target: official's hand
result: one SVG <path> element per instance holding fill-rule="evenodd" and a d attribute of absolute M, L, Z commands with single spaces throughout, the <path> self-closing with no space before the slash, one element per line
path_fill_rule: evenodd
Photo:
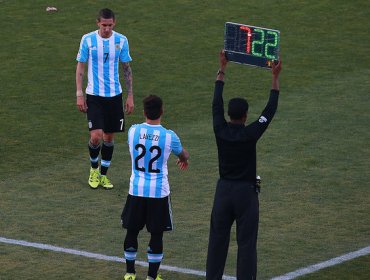
<path fill-rule="evenodd" d="M 129 115 L 129 114 L 133 113 L 134 109 L 134 105 L 133 96 L 131 93 L 129 96 L 128 94 L 125 104 L 125 113 Z"/>
<path fill-rule="evenodd" d="M 282 61 L 280 59 L 276 65 L 274 60 L 272 63 L 272 72 L 273 76 L 278 77 L 282 68 L 281 65 L 282 65 Z"/>
<path fill-rule="evenodd" d="M 87 111 L 87 107 L 88 109 L 84 96 L 77 96 L 77 107 L 80 112 L 84 112 L 85 114 Z"/>
<path fill-rule="evenodd" d="M 220 70 L 224 72 L 227 65 L 228 61 L 226 57 L 225 50 L 221 50 L 219 54 Z"/>

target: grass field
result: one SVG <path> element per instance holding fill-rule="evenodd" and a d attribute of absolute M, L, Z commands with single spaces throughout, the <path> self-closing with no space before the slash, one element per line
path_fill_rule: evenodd
<path fill-rule="evenodd" d="M 120 226 L 120 213 L 127 194 L 130 165 L 126 133 L 117 136 L 115 151 L 109 174 L 115 187 L 112 191 L 90 190 L 87 185 L 89 165 L 87 150 L 88 134 L 85 117 L 75 107 L 75 60 L 81 36 L 97 27 L 94 22 L 98 9 L 108 6 L 117 14 L 117 30 L 129 38 L 134 80 L 135 114 L 126 118 L 126 126 L 143 121 L 141 98 L 151 93 L 162 96 L 165 103 L 164 126 L 175 130 L 191 155 L 190 169 L 183 173 L 177 170 L 174 157 L 169 163 L 175 231 L 165 235 L 163 264 L 204 271 L 208 238 L 209 220 L 216 180 L 218 176 L 216 148 L 211 123 L 211 104 L 215 75 L 218 68 L 218 52 L 222 48 L 224 22 L 231 21 L 281 30 L 281 57 L 283 61 L 279 107 L 275 118 L 258 145 L 258 172 L 264 181 L 260 198 L 260 230 L 258 242 L 258 279 L 268 279 L 369 246 L 370 219 L 369 172 L 370 165 L 369 92 L 370 87 L 369 26 L 370 5 L 365 1 L 324 0 L 320 1 L 220 1 L 165 0 L 161 1 L 85 1 L 0 0 L 3 22 L 0 49 L 1 68 L 0 145 L 0 237 L 23 240 L 113 256 L 122 256 L 124 232 Z M 121 263 L 94 260 L 66 254 L 0 243 L 0 279 L 121 279 L 125 268 Z M 271 80 L 270 71 L 230 63 L 226 73 L 225 99 L 243 94 L 250 102 L 250 119 L 255 119 L 267 101 Z M 370 259 L 368 255 L 303 277 L 301 279 L 370 279 Z M 226 271 L 226 275 L 235 275 L 236 261 L 236 243 L 233 229 Z M 201 277 L 162 270 L 164 279 L 205 279 Z M 145 261 L 148 235 L 141 233 L 138 259 Z M 60 11 L 50 14 L 45 12 L 46 6 L 56 6 Z M 139 280 L 144 280 L 146 268 L 138 267 Z"/>

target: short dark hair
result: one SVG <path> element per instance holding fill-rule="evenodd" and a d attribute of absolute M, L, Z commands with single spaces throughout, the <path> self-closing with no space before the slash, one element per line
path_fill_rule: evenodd
<path fill-rule="evenodd" d="M 101 9 L 98 14 L 97 20 L 100 21 L 101 18 L 107 19 L 111 19 L 115 20 L 115 15 L 113 11 L 107 8 L 103 8 L 105 9 Z"/>
<path fill-rule="evenodd" d="M 154 95 L 149 95 L 143 99 L 143 104 L 145 115 L 148 119 L 153 120 L 155 120 L 161 117 L 163 110 L 162 112 L 163 103 L 162 99 L 158 96 Z"/>
<path fill-rule="evenodd" d="M 248 108 L 249 106 L 247 100 L 243 98 L 238 97 L 236 98 L 231 98 L 228 104 L 228 114 L 231 120 L 238 120 L 243 118 L 246 114 L 248 112 Z"/>

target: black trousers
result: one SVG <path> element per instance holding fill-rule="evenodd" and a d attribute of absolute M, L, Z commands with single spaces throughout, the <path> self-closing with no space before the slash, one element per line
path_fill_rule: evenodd
<path fill-rule="evenodd" d="M 257 249 L 256 251 L 259 217 L 259 207 L 258 194 L 255 190 L 254 182 L 236 181 L 220 179 L 217 184 L 211 218 L 206 271 L 206 280 L 221 280 L 223 274 L 228 251 L 230 237 L 230 233 L 233 222 L 236 221 L 237 242 L 238 246 L 237 261 L 237 280 L 252 280 L 256 279 L 257 265 Z"/>

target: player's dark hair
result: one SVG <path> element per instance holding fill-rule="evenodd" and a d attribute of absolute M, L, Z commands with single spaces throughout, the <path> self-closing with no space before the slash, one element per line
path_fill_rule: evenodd
<path fill-rule="evenodd" d="M 98 15 L 97 19 L 99 22 L 101 18 L 107 19 L 111 19 L 115 20 L 115 15 L 113 11 L 107 8 L 105 8 L 100 10 Z"/>
<path fill-rule="evenodd" d="M 237 97 L 238 98 L 234 98 L 230 99 L 228 106 L 228 114 L 231 120 L 239 120 L 243 118 L 246 114 L 248 111 L 248 107 L 249 107 L 248 103 L 246 99 Z"/>
<path fill-rule="evenodd" d="M 162 114 L 162 109 L 163 103 L 162 99 L 158 96 L 154 95 L 149 95 L 143 99 L 143 104 L 145 115 L 148 119 L 153 120 L 159 119 Z"/>

